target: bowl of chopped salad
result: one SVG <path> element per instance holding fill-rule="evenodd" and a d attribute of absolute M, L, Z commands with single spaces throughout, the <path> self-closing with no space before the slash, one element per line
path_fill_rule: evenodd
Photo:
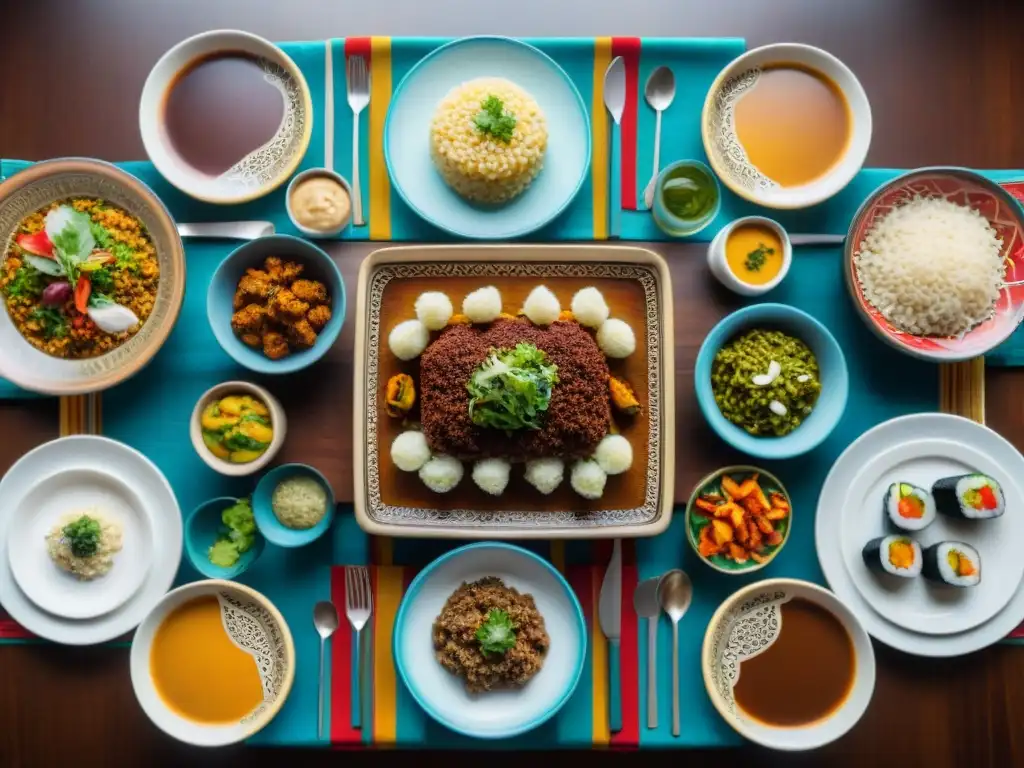
<path fill-rule="evenodd" d="M 259 558 L 265 546 L 265 540 L 256 527 L 250 498 L 218 497 L 199 505 L 188 517 L 185 524 L 185 548 L 190 562 L 195 569 L 208 578 L 235 579 Z"/>
<path fill-rule="evenodd" d="M 53 160 L 35 164 L 0 184 L 0 247 L 4 259 L 0 277 L 0 289 L 5 311 L 0 313 L 0 375 L 23 389 L 58 395 L 80 394 L 109 388 L 139 371 L 160 349 L 177 320 L 184 294 L 185 272 L 183 247 L 172 218 L 160 199 L 139 180 L 109 163 L 75 158 Z"/>

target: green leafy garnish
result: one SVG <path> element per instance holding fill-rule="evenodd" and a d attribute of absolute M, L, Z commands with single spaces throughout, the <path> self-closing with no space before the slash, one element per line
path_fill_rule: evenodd
<path fill-rule="evenodd" d="M 106 294 L 114 291 L 114 279 L 108 268 L 101 267 L 90 272 L 89 277 L 92 284 L 93 291 Z"/>
<path fill-rule="evenodd" d="M 98 247 L 102 249 L 109 249 L 115 241 L 109 231 L 102 225 L 94 221 L 90 221 L 90 230 Z"/>
<path fill-rule="evenodd" d="M 90 294 L 88 301 L 88 306 L 94 308 L 100 308 L 114 305 L 117 303 L 108 296 L 101 293 L 94 292 Z"/>
<path fill-rule="evenodd" d="M 62 530 L 62 535 L 67 541 L 72 553 L 76 557 L 84 558 L 94 556 L 99 549 L 101 529 L 98 521 L 86 515 L 82 516 L 68 524 Z"/>
<path fill-rule="evenodd" d="M 488 612 L 484 622 L 476 631 L 475 636 L 480 645 L 481 650 L 484 655 L 502 655 L 514 647 L 516 643 L 515 626 L 507 612 L 491 608 Z"/>
<path fill-rule="evenodd" d="M 56 307 L 39 305 L 29 315 L 31 319 L 39 323 L 45 338 L 48 339 L 61 338 L 67 335 L 68 331 L 68 323 L 67 319 L 61 311 Z"/>
<path fill-rule="evenodd" d="M 221 515 L 222 526 L 220 534 L 208 551 L 208 557 L 211 563 L 220 567 L 229 568 L 235 565 L 242 554 L 248 551 L 255 544 L 256 528 L 250 500 L 245 498 L 239 500 L 233 505 L 224 510 Z"/>
<path fill-rule="evenodd" d="M 139 268 L 134 251 L 131 247 L 124 243 L 117 241 L 107 229 L 97 222 L 91 222 L 90 229 L 98 247 L 109 252 L 115 259 L 115 266 L 119 269 L 123 269 L 137 274 Z"/>
<path fill-rule="evenodd" d="M 553 387 L 558 381 L 557 366 L 549 361 L 545 353 L 532 344 L 521 342 L 513 349 L 492 350 L 488 358 L 474 371 L 466 385 L 470 395 L 469 411 L 472 422 L 479 426 L 502 429 L 508 432 L 521 429 L 541 429 L 542 414 L 548 409 Z"/>
<path fill-rule="evenodd" d="M 775 254 L 775 249 L 766 246 L 762 243 L 759 243 L 758 247 L 754 250 L 748 253 L 745 262 L 745 266 L 749 271 L 758 272 L 765 263 L 767 256 Z"/>
<path fill-rule="evenodd" d="M 8 296 L 13 298 L 24 297 L 38 297 L 46 286 L 42 273 L 30 266 L 21 266 L 17 271 L 13 279 L 6 285 L 5 290 Z"/>
<path fill-rule="evenodd" d="M 231 451 L 249 450 L 250 451 L 263 451 L 268 445 L 264 442 L 260 441 L 236 431 L 231 431 L 225 438 L 223 443 L 226 448 Z"/>
<path fill-rule="evenodd" d="M 489 95 L 481 104 L 482 111 L 474 117 L 474 123 L 480 131 L 506 143 L 512 139 L 517 119 L 514 115 L 504 110 L 504 105 L 501 99 L 493 95 Z"/>

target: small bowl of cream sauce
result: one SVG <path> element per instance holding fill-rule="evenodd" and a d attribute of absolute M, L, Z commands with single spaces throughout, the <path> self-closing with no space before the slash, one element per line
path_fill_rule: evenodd
<path fill-rule="evenodd" d="M 286 193 L 286 205 L 288 214 L 295 227 L 304 235 L 315 238 L 330 238 L 338 235 L 347 227 L 351 218 L 352 196 L 350 185 L 342 176 L 324 168 L 313 168 L 297 174 L 288 185 Z"/>

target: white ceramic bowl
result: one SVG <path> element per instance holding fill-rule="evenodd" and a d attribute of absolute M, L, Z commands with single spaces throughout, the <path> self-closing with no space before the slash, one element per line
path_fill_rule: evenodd
<path fill-rule="evenodd" d="M 720 715 L 742 736 L 765 747 L 788 751 L 810 750 L 826 745 L 841 737 L 857 723 L 868 707 L 874 690 L 876 670 L 873 649 L 868 635 L 854 614 L 830 591 L 806 581 L 776 578 L 757 582 L 741 589 L 722 603 L 709 622 L 702 647 L 702 671 L 708 696 Z M 855 674 L 852 690 L 840 706 L 826 717 L 802 727 L 773 727 L 746 717 L 736 705 L 732 691 L 742 672 L 742 661 L 765 650 L 778 635 L 782 623 L 779 609 L 782 603 L 798 596 L 824 607 L 842 624 L 854 644 Z"/>
<path fill-rule="evenodd" d="M 205 463 L 220 474 L 235 477 L 248 476 L 262 469 L 272 461 L 284 443 L 287 426 L 287 422 L 284 410 L 279 401 L 266 389 L 253 383 L 241 381 L 230 381 L 218 385 L 206 391 L 199 399 L 193 411 L 190 422 L 190 437 L 194 448 Z M 270 446 L 260 457 L 253 461 L 239 464 L 229 462 L 214 455 L 206 446 L 202 439 L 201 418 L 203 409 L 212 401 L 220 399 L 233 394 L 249 395 L 264 403 L 269 410 L 273 436 Z"/>
<path fill-rule="evenodd" d="M 739 196 L 756 204 L 775 209 L 795 209 L 809 207 L 832 197 L 851 181 L 865 162 L 872 134 L 872 119 L 870 105 L 865 91 L 851 70 L 833 55 L 813 46 L 793 43 L 780 43 L 756 48 L 736 58 L 722 70 L 713 83 L 705 99 L 701 121 L 702 140 L 709 162 L 723 184 Z M 852 133 L 842 158 L 822 176 L 806 184 L 793 187 L 783 187 L 768 179 L 749 163 L 736 135 L 732 120 L 732 106 L 743 90 L 749 87 L 750 77 L 739 77 L 768 65 L 780 63 L 800 64 L 824 74 L 842 91 L 851 112 Z"/>
<path fill-rule="evenodd" d="M 154 724 L 174 739 L 197 746 L 214 747 L 237 743 L 257 733 L 276 716 L 290 693 L 295 673 L 295 648 L 289 627 L 276 607 L 262 594 L 238 583 L 220 580 L 205 580 L 184 585 L 166 594 L 142 622 L 133 638 L 130 654 L 130 670 L 133 689 L 142 709 Z M 150 653 L 155 633 L 168 614 L 185 602 L 207 595 L 217 596 L 223 615 L 232 617 L 233 621 L 225 621 L 225 626 L 235 644 L 252 655 L 259 670 L 264 692 L 264 701 L 252 712 L 236 723 L 210 725 L 187 719 L 171 709 L 156 690 L 150 670 Z"/>
<path fill-rule="evenodd" d="M 214 30 L 193 36 L 175 45 L 158 60 L 146 79 L 140 100 L 139 119 L 142 140 L 149 158 L 164 177 L 183 192 L 202 201 L 221 204 L 236 204 L 256 199 L 274 190 L 292 175 L 305 155 L 312 131 L 313 111 L 309 89 L 302 72 L 290 57 L 274 44 L 256 35 L 238 30 Z M 276 134 L 263 146 L 252 151 L 222 175 L 212 176 L 190 166 L 172 146 L 165 124 L 165 103 L 167 94 L 177 78 L 197 60 L 228 52 L 238 52 L 256 57 L 260 60 L 267 78 L 281 91 L 284 104 L 284 116 Z"/>
<path fill-rule="evenodd" d="M 723 285 L 737 294 L 750 297 L 763 295 L 781 283 L 789 271 L 792 260 L 792 246 L 788 235 L 783 227 L 774 220 L 759 216 L 747 216 L 735 220 L 721 229 L 709 245 L 707 256 L 709 270 Z M 776 277 L 766 283 L 759 285 L 750 284 L 740 280 L 728 265 L 726 258 L 726 243 L 729 236 L 738 226 L 754 224 L 770 228 L 777 234 L 783 246 L 782 265 Z"/>
<path fill-rule="evenodd" d="M 339 174 L 326 168 L 312 168 L 304 171 L 294 176 L 286 189 L 286 211 L 293 225 L 303 234 L 311 238 L 329 238 L 337 236 L 347 227 L 351 219 L 352 213 L 351 207 L 353 196 L 349 182 Z M 308 179 L 318 177 L 326 177 L 336 182 L 343 187 L 349 196 L 350 206 L 349 213 L 338 227 L 328 230 L 318 230 L 307 227 L 299 223 L 294 213 L 292 205 L 292 192 L 297 185 Z"/>

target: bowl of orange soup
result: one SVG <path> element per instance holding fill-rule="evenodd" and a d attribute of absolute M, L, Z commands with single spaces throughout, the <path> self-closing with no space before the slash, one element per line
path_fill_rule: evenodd
<path fill-rule="evenodd" d="M 850 182 L 865 162 L 872 134 L 872 116 L 866 93 L 853 72 L 833 55 L 812 46 L 788 43 L 765 46 L 745 53 L 726 66 L 713 83 L 705 99 L 701 124 L 703 144 L 711 166 L 725 186 L 748 201 L 775 209 L 801 209 L 821 202 L 837 193 Z"/>
<path fill-rule="evenodd" d="M 717 711 L 741 736 L 772 749 L 791 751 L 815 749 L 838 739 L 856 724 L 869 706 L 875 683 L 875 661 L 870 638 L 854 614 L 831 591 L 806 581 L 778 578 L 761 581 L 742 588 L 722 603 L 708 624 L 702 648 L 702 668 L 706 690 Z"/>
<path fill-rule="evenodd" d="M 257 733 L 276 716 L 291 690 L 295 672 L 295 651 L 291 633 L 282 615 L 265 596 L 241 584 L 220 580 L 208 580 L 188 584 L 169 592 L 140 625 L 132 642 L 130 661 L 132 684 L 139 703 L 152 722 L 171 737 L 196 746 L 221 746 L 239 742 Z"/>
<path fill-rule="evenodd" d="M 759 216 L 748 216 L 733 221 L 721 229 L 709 245 L 707 258 L 710 272 L 724 285 L 740 295 L 749 296 L 763 295 L 781 283 L 789 271 L 792 259 L 792 245 L 784 228 L 773 220 Z"/>

